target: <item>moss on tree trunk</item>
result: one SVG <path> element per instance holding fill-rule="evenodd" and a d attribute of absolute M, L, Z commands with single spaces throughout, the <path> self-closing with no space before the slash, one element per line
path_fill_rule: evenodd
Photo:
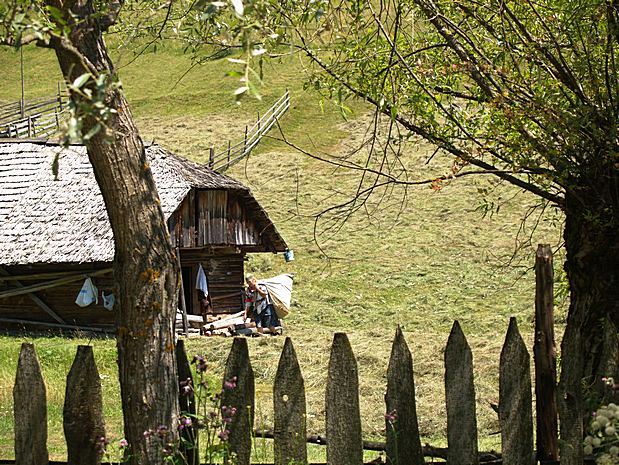
<path fill-rule="evenodd" d="M 168 426 L 169 440 L 175 440 L 178 411 L 178 389 L 174 351 L 173 321 L 177 305 L 178 270 L 155 185 L 142 142 L 128 106 L 120 88 L 107 88 L 105 104 L 116 111 L 107 122 L 110 130 L 98 132 L 87 144 L 88 155 L 104 200 L 114 236 L 115 250 L 114 276 L 116 284 L 116 304 L 117 342 L 122 402 L 126 438 L 130 444 L 129 464 L 163 464 L 161 440 L 156 435 L 150 436 L 143 432 L 156 429 L 161 425 Z M 86 72 L 105 73 L 113 77 L 115 73 L 102 36 L 101 17 L 94 15 L 92 0 L 79 0 L 72 2 L 57 2 L 50 0 L 50 4 L 62 10 L 72 28 L 68 39 L 54 39 L 52 43 L 65 78 L 69 83 Z M 92 115 L 83 121 L 83 132 L 87 133 L 97 123 Z"/>

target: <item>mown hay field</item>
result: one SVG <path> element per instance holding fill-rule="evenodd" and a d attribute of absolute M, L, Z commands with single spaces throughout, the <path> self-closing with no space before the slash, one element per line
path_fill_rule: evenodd
<path fill-rule="evenodd" d="M 516 317 L 529 348 L 533 339 L 534 277 L 532 270 L 536 243 L 550 243 L 559 250 L 555 265 L 559 291 L 563 289 L 560 250 L 562 216 L 552 210 L 528 215 L 538 199 L 490 179 L 468 177 L 446 183 L 439 190 L 424 186 L 399 186 L 373 197 L 343 224 L 325 231 L 325 221 L 315 222 L 316 215 L 357 192 L 360 174 L 343 170 L 300 153 L 281 141 L 281 135 L 275 132 L 248 158 L 227 173 L 250 187 L 295 253 L 295 261 L 286 264 L 280 255 L 254 255 L 246 267 L 261 278 L 288 271 L 296 274 L 292 313 L 286 321 L 286 334 L 292 337 L 305 379 L 308 404 L 308 432 L 324 433 L 325 381 L 331 341 L 335 332 L 347 332 L 359 366 L 362 423 L 366 439 L 380 439 L 384 425 L 383 393 L 390 346 L 397 325 L 401 325 L 414 357 L 420 426 L 425 441 L 437 446 L 446 443 L 443 374 L 443 350 L 454 318 L 459 320 L 473 350 L 481 449 L 499 448 L 498 421 L 491 404 L 498 401 L 498 360 L 510 315 Z M 345 121 L 336 106 L 303 89 L 303 63 L 292 57 L 266 66 L 263 102 L 247 99 L 239 107 L 231 94 L 237 83 L 223 75 L 233 65 L 223 59 L 193 69 L 181 82 L 176 81 L 190 67 L 190 60 L 172 47 L 153 55 L 145 55 L 120 69 L 123 82 L 143 136 L 196 161 L 206 161 L 209 147 L 241 139 L 246 125 L 289 87 L 293 106 L 280 125 L 287 140 L 314 154 L 328 157 L 353 153 L 366 139 L 371 113 L 361 102 L 349 102 L 353 112 Z M 24 336 L 0 337 L 0 458 L 12 458 L 12 387 L 20 342 L 35 341 L 48 386 L 50 445 L 53 458 L 65 458 L 61 423 L 64 381 L 78 343 L 93 343 L 104 387 L 106 417 L 111 436 L 121 438 L 122 426 L 113 341 Z M 267 337 L 248 340 L 257 384 L 257 427 L 272 428 L 272 384 L 284 338 Z M 449 171 L 452 161 L 416 139 L 401 142 L 401 160 L 411 178 L 432 178 Z M 40 50 L 26 50 L 27 91 L 32 97 L 54 93 L 58 76 L 54 57 Z M 226 338 L 193 338 L 188 341 L 188 352 L 205 354 L 215 372 L 221 372 L 231 341 Z M 18 54 L 0 49 L 0 64 L 6 72 L 5 82 L 16 84 L 0 88 L 0 101 L 19 98 Z M 560 335 L 565 314 L 565 299 L 558 296 L 557 321 Z M 362 151 L 350 156 L 361 161 L 367 154 Z M 130 56 L 122 55 L 119 62 L 128 63 Z M 321 448 L 315 448 L 312 455 L 319 457 Z"/>

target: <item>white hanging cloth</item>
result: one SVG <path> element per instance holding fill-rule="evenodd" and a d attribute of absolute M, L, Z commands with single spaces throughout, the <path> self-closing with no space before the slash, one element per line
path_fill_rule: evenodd
<path fill-rule="evenodd" d="M 106 295 L 105 292 L 102 292 L 103 305 L 105 309 L 110 310 L 112 310 L 115 302 L 115 298 L 114 294 L 110 292 L 110 293 Z"/>
<path fill-rule="evenodd" d="M 82 287 L 79 293 L 75 302 L 78 306 L 83 307 L 88 306 L 94 302 L 98 305 L 98 290 L 92 281 L 90 277 L 86 278 Z"/>
<path fill-rule="evenodd" d="M 196 279 L 196 289 L 201 291 L 203 292 L 205 297 L 209 295 L 207 277 L 201 264 L 200 263 Z"/>

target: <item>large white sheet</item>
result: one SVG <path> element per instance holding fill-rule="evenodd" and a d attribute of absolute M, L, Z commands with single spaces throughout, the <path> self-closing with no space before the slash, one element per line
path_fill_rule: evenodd
<path fill-rule="evenodd" d="M 287 316 L 290 312 L 292 287 L 293 283 L 293 275 L 289 274 L 282 274 L 271 278 L 260 280 L 258 282 L 265 285 L 267 288 L 274 307 L 277 313 L 278 317 L 283 318 Z"/>

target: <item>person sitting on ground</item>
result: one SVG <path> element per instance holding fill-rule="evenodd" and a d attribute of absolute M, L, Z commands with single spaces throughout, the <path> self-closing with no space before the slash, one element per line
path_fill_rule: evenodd
<path fill-rule="evenodd" d="M 246 277 L 248 299 L 252 305 L 246 305 L 246 318 L 248 315 L 248 309 L 252 307 L 253 311 L 252 318 L 256 324 L 257 329 L 259 334 L 263 334 L 266 327 L 271 334 L 278 334 L 276 327 L 280 326 L 278 318 L 272 303 L 266 286 L 258 283 L 256 278 L 252 274 Z"/>

